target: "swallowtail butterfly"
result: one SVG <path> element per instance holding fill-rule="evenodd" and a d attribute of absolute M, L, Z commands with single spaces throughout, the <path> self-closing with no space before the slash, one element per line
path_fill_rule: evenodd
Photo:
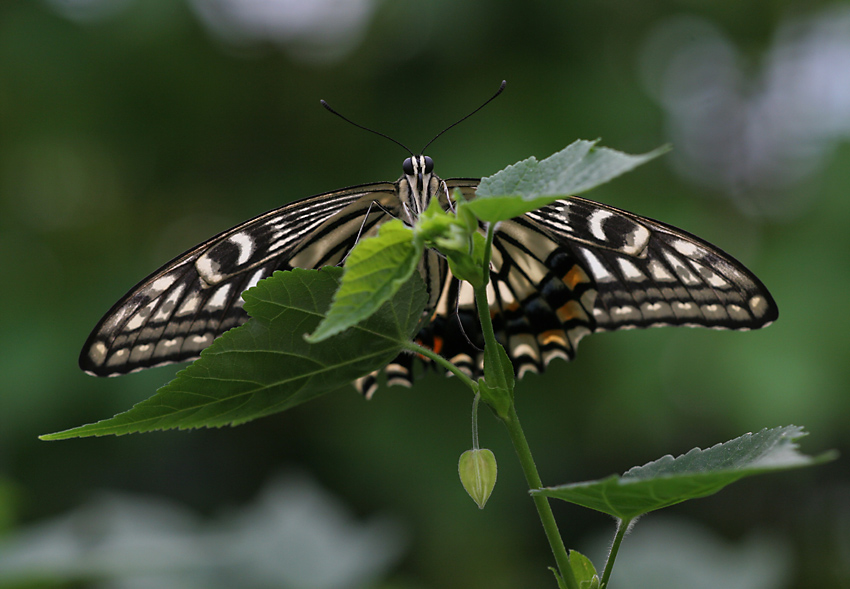
<path fill-rule="evenodd" d="M 778 317 L 778 307 L 762 283 L 738 261 L 700 238 L 669 225 L 579 197 L 569 197 L 499 225 L 494 239 L 488 295 L 495 329 L 519 375 L 541 371 L 555 358 L 572 359 L 583 336 L 600 331 L 674 325 L 746 330 L 766 326 Z M 115 376 L 159 365 L 195 359 L 218 335 L 248 320 L 240 294 L 277 270 L 341 264 L 358 239 L 394 217 L 412 223 L 434 197 L 447 209 L 455 189 L 471 200 L 480 180 L 463 178 L 443 180 L 434 174 L 432 158 L 417 154 L 406 159 L 399 181 L 360 185 L 303 199 L 263 214 L 219 234 L 170 261 L 135 286 L 110 309 L 93 330 L 80 353 L 79 366 L 93 376 Z M 471 287 L 453 278 L 444 258 L 428 250 L 419 268 L 430 294 L 429 320 L 417 339 L 475 376 L 481 372 L 483 343 Z M 386 368 L 389 384 L 411 384 L 414 356 L 402 355 Z M 361 378 L 354 386 L 369 396 L 377 386 L 374 374 Z"/>

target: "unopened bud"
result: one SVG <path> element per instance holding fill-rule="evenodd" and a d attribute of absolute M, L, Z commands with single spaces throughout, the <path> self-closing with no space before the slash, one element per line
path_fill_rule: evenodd
<path fill-rule="evenodd" d="M 462 485 L 479 507 L 482 510 L 492 492 L 496 482 L 497 474 L 497 464 L 493 452 L 487 449 L 466 450 L 460 457 L 458 468 Z"/>

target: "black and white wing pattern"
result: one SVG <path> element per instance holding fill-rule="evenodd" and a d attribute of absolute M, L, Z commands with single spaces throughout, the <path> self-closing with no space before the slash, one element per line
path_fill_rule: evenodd
<path fill-rule="evenodd" d="M 576 196 L 500 224 L 495 236 L 488 298 L 497 336 L 505 346 L 519 374 L 542 371 L 553 358 L 572 359 L 581 338 L 597 331 L 675 325 L 747 330 L 766 326 L 778 316 L 777 306 L 763 284 L 740 263 L 711 244 L 672 226 Z M 80 368 L 95 376 L 112 376 L 164 364 L 195 359 L 219 334 L 248 320 L 240 294 L 275 271 L 340 264 L 357 241 L 391 218 L 413 220 L 433 196 L 449 206 L 445 196 L 459 188 L 467 199 L 473 198 L 478 179 L 439 180 L 428 157 L 415 156 L 400 181 L 357 186 L 304 199 L 264 214 L 220 234 L 167 263 L 128 292 L 97 324 L 80 354 Z M 471 287 L 453 278 L 443 258 L 429 250 L 419 268 L 431 295 L 426 322 L 417 339 L 475 376 L 481 373 L 483 344 Z M 415 356 L 401 355 L 386 368 L 389 384 L 411 384 Z M 359 379 L 354 385 L 368 396 L 376 389 L 376 373 Z"/>
<path fill-rule="evenodd" d="M 489 291 L 490 311 L 498 338 L 506 348 L 520 377 L 527 372 L 541 372 L 553 358 L 573 359 L 580 339 L 592 332 L 673 325 L 745 330 L 767 326 L 778 317 L 778 308 L 766 288 L 750 271 L 732 257 L 698 237 L 663 223 L 579 197 L 570 197 L 501 224 L 495 236 Z M 481 373 L 483 340 L 478 324 L 472 288 L 449 278 L 431 324 L 422 331 L 420 339 L 475 376 Z M 394 382 L 402 383 L 411 367 L 403 365 L 392 365 L 387 369 Z"/>
<path fill-rule="evenodd" d="M 398 184 L 388 182 L 353 187 L 304 199 L 266 213 L 215 236 L 169 262 L 135 286 L 106 313 L 86 341 L 79 359 L 80 367 L 90 375 L 113 376 L 159 365 L 195 359 L 220 334 L 247 321 L 248 316 L 242 307 L 241 293 L 277 270 L 286 270 L 294 267 L 313 268 L 340 263 L 359 237 L 382 222 L 399 215 Z"/>

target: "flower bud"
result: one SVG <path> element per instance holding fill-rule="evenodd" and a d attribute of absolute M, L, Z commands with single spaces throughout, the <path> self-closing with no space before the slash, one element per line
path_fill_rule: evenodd
<path fill-rule="evenodd" d="M 472 449 L 463 453 L 460 458 L 458 468 L 462 485 L 479 507 L 483 509 L 495 485 L 497 476 L 497 464 L 493 452 L 488 449 Z"/>

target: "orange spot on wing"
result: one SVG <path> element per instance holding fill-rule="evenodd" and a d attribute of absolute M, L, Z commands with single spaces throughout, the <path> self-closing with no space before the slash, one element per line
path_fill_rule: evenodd
<path fill-rule="evenodd" d="M 553 344 L 566 347 L 567 343 L 566 335 L 562 329 L 555 329 L 553 330 L 547 330 L 537 335 L 537 339 L 540 344 L 545 346 Z"/>
<path fill-rule="evenodd" d="M 579 265 L 574 265 L 561 280 L 573 291 L 577 285 L 581 283 L 589 282 L 589 278 Z"/>
<path fill-rule="evenodd" d="M 565 323 L 573 319 L 587 320 L 587 316 L 584 310 L 578 301 L 572 300 L 564 304 L 564 305 L 557 309 L 556 313 L 561 322 Z"/>
<path fill-rule="evenodd" d="M 427 344 L 420 339 L 419 338 L 415 339 L 416 343 L 422 346 L 430 349 L 434 351 L 435 353 L 440 354 L 444 344 L 444 339 L 438 336 L 433 336 L 431 345 Z M 430 358 L 425 357 L 421 354 L 416 354 L 417 357 L 426 362 L 430 362 Z"/>
<path fill-rule="evenodd" d="M 443 347 L 443 343 L 444 343 L 442 338 L 438 336 L 434 336 L 433 348 L 434 352 L 439 354 L 441 351 Z"/>

